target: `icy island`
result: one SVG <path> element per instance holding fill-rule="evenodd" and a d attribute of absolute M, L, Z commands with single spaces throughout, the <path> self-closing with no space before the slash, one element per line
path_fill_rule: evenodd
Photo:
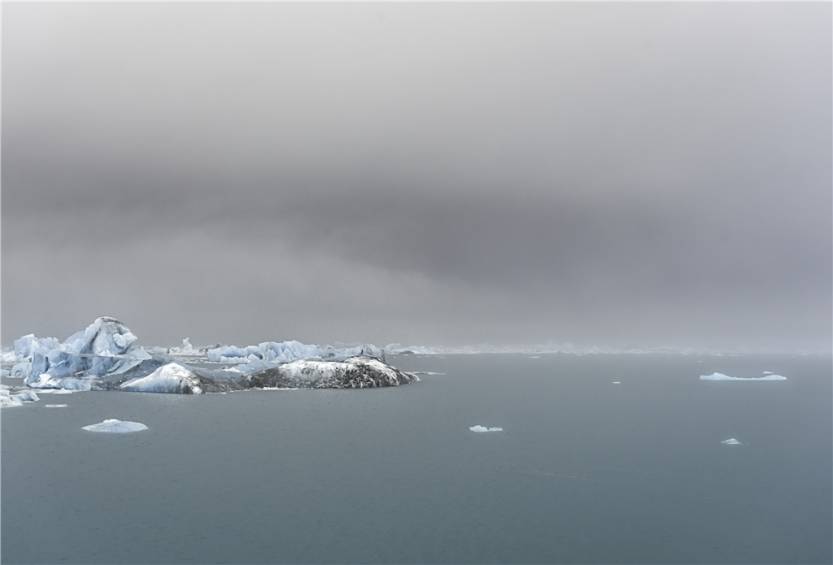
<path fill-rule="evenodd" d="M 197 394 L 260 388 L 369 388 L 397 386 L 418 381 L 418 377 L 386 364 L 383 350 L 371 345 L 338 347 L 309 345 L 295 341 L 267 342 L 245 347 L 224 346 L 202 349 L 194 348 L 186 338 L 181 348 L 146 348 L 138 344 L 138 338 L 120 321 L 111 317 L 99 317 L 92 324 L 61 342 L 54 337 L 40 338 L 30 334 L 14 341 L 14 350 L 3 354 L 3 376 L 22 378 L 28 389 L 64 391 L 112 390 L 116 391 Z M 24 398 L 14 395 L 6 404 L 22 402 Z"/>

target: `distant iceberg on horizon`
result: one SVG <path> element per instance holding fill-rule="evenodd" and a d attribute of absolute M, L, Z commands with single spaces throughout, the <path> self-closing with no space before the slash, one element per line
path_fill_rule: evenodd
<path fill-rule="evenodd" d="M 781 375 L 774 374 L 770 372 L 764 372 L 763 376 L 757 377 L 739 377 L 731 376 L 717 372 L 707 375 L 700 375 L 700 381 L 720 381 L 743 382 L 777 381 L 785 381 L 788 379 Z"/>

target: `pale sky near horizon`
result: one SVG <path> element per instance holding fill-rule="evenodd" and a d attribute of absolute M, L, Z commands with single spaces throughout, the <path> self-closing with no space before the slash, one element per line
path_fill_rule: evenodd
<path fill-rule="evenodd" d="M 830 3 L 224 4 L 3 3 L 2 28 L 2 342 L 28 332 L 64 337 L 103 314 L 118 316 L 147 344 L 172 344 L 187 335 L 196 343 L 283 340 L 437 344 L 573 342 L 588 345 L 831 349 L 831 7 Z"/>

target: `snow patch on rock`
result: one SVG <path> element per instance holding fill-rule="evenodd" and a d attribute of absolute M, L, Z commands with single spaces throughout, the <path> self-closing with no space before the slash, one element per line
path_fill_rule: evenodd
<path fill-rule="evenodd" d="M 168 393 L 193 394 L 202 394 L 202 390 L 199 379 L 192 371 L 177 363 L 172 362 L 159 367 L 149 375 L 132 379 L 119 385 L 120 390 L 135 392 Z"/>

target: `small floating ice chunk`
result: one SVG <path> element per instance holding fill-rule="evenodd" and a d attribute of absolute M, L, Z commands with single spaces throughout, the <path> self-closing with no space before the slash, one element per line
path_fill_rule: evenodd
<path fill-rule="evenodd" d="M 723 441 L 722 439 L 721 444 L 726 445 L 743 445 L 740 441 L 735 438 L 729 438 L 724 440 Z"/>
<path fill-rule="evenodd" d="M 0 407 L 6 408 L 9 407 L 17 407 L 22 406 L 23 402 L 16 395 L 12 395 L 7 388 L 0 388 Z"/>
<path fill-rule="evenodd" d="M 760 377 L 736 377 L 717 372 L 707 375 L 701 375 L 699 380 L 706 381 L 722 381 L 745 382 L 768 381 L 784 381 L 788 379 L 784 376 L 773 374 L 766 374 Z"/>
<path fill-rule="evenodd" d="M 46 403 L 45 408 L 65 408 L 69 405 L 65 404 L 47 404 Z"/>
<path fill-rule="evenodd" d="M 15 394 L 21 401 L 26 402 L 34 402 L 39 401 L 39 397 L 33 390 L 24 389 L 19 391 Z"/>
<path fill-rule="evenodd" d="M 621 383 L 621 381 L 612 381 L 612 384 L 616 385 L 620 385 Z"/>
<path fill-rule="evenodd" d="M 37 402 L 39 399 L 37 394 L 33 391 L 26 389 L 21 390 L 16 392 L 12 392 L 7 385 L 0 385 L 0 407 L 18 407 L 28 402 Z"/>
<path fill-rule="evenodd" d="M 116 419 L 106 419 L 99 423 L 85 426 L 82 429 L 93 432 L 110 433 L 127 433 L 143 431 L 148 429 L 147 426 L 139 422 L 123 421 Z"/>
<path fill-rule="evenodd" d="M 504 428 L 500 427 L 488 427 L 480 425 L 470 426 L 469 429 L 470 431 L 478 433 L 495 432 L 502 432 Z"/>

